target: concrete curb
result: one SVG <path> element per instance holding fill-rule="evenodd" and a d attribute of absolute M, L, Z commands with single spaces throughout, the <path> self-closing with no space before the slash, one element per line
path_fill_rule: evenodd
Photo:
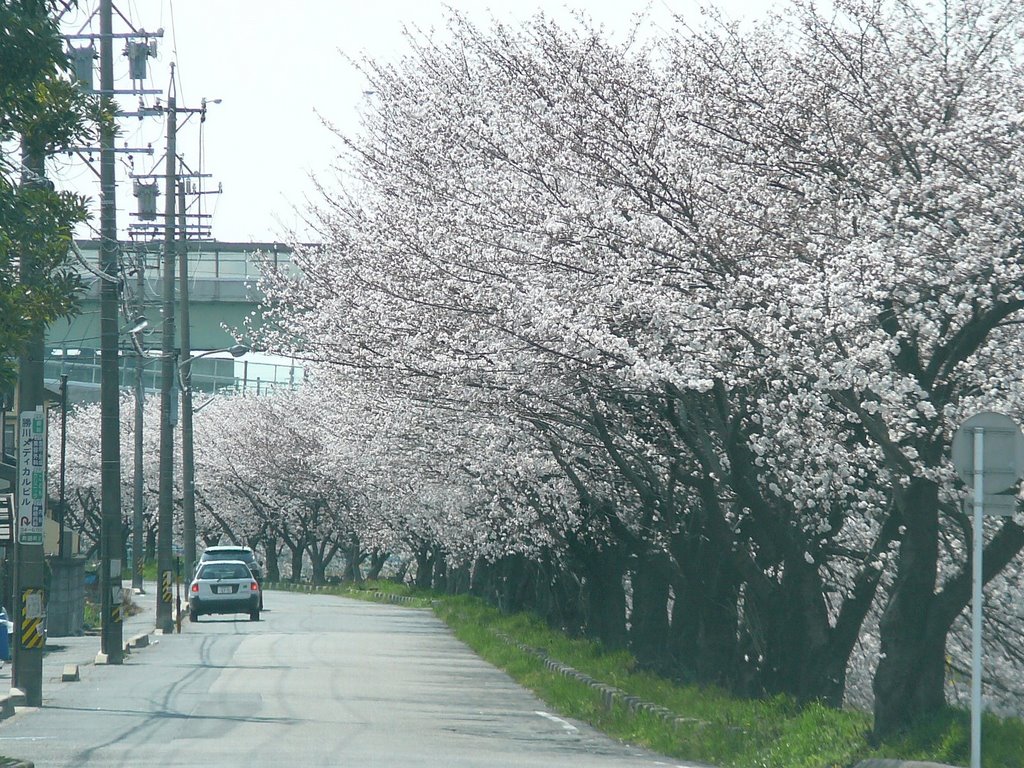
<path fill-rule="evenodd" d="M 127 642 L 127 647 L 134 649 L 144 648 L 149 646 L 149 633 L 143 633 L 134 636 Z"/>
<path fill-rule="evenodd" d="M 395 604 L 412 604 L 423 599 L 402 595 L 397 595 L 389 593 L 377 592 L 369 592 L 368 594 L 372 595 L 375 600 Z"/>
<path fill-rule="evenodd" d="M 563 676 L 572 678 L 599 692 L 602 704 L 606 710 L 611 711 L 617 706 L 623 707 L 633 714 L 646 713 L 678 727 L 695 728 L 702 728 L 710 724 L 697 718 L 684 717 L 667 708 L 632 695 L 613 686 L 600 682 L 568 665 L 562 663 L 550 657 L 543 651 L 515 641 L 504 633 L 495 632 L 498 637 L 514 645 L 521 650 L 540 659 L 546 668 Z"/>
<path fill-rule="evenodd" d="M 9 693 L 0 697 L 0 720 L 6 719 L 12 717 L 15 713 L 15 706 L 12 698 Z"/>
<path fill-rule="evenodd" d="M 294 584 L 286 582 L 268 583 L 264 589 L 313 594 L 331 592 L 332 587 L 337 585 L 313 585 L 304 583 Z M 376 591 L 366 591 L 362 593 L 371 596 L 377 601 L 395 604 L 415 605 L 415 607 L 430 607 L 422 604 L 426 599 L 403 595 L 398 595 Z"/>

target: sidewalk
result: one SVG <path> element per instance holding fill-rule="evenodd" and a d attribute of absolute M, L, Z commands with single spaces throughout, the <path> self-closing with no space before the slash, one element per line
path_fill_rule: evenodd
<path fill-rule="evenodd" d="M 43 699 L 47 697 L 46 687 L 61 682 L 65 665 L 72 664 L 83 666 L 95 663 L 101 648 L 101 639 L 97 629 L 94 634 L 75 636 L 47 638 L 43 656 Z M 123 621 L 123 647 L 142 635 L 150 636 L 154 632 L 156 609 L 156 582 L 148 582 L 144 584 L 145 594 L 133 595 L 133 602 L 140 610 Z M 7 692 L 11 687 L 11 662 L 5 661 L 0 669 L 0 698 L 6 698 Z M 0 718 L 8 715 L 0 712 Z"/>

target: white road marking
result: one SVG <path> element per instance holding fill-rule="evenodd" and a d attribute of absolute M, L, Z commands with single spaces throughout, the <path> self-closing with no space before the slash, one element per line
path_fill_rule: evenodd
<path fill-rule="evenodd" d="M 535 711 L 535 714 L 556 723 L 560 724 L 565 731 L 575 731 L 579 730 L 575 726 L 560 718 L 543 711 Z"/>

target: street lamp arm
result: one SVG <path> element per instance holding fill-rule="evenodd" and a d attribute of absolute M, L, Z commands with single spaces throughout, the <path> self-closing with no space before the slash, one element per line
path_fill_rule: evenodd
<path fill-rule="evenodd" d="M 215 354 L 227 352 L 234 357 L 239 357 L 249 352 L 251 348 L 242 344 L 236 344 L 231 346 L 207 351 L 192 355 L 179 363 L 177 367 L 181 371 L 190 366 L 192 362 L 200 358 Z"/>

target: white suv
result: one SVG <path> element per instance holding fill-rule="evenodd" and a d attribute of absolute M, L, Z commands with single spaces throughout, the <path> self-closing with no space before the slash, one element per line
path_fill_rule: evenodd
<path fill-rule="evenodd" d="M 257 559 L 253 550 L 247 546 L 226 545 L 210 546 L 202 553 L 196 566 L 197 571 L 202 564 L 215 560 L 231 560 L 244 562 L 252 573 L 253 577 L 259 586 L 259 608 L 263 608 L 262 588 L 263 584 L 262 563 Z"/>
<path fill-rule="evenodd" d="M 260 589 L 246 564 L 238 560 L 211 560 L 200 565 L 195 578 L 189 586 L 189 618 L 192 623 L 197 623 L 202 614 L 248 613 L 251 621 L 258 621 L 260 617 L 259 599 Z"/>

